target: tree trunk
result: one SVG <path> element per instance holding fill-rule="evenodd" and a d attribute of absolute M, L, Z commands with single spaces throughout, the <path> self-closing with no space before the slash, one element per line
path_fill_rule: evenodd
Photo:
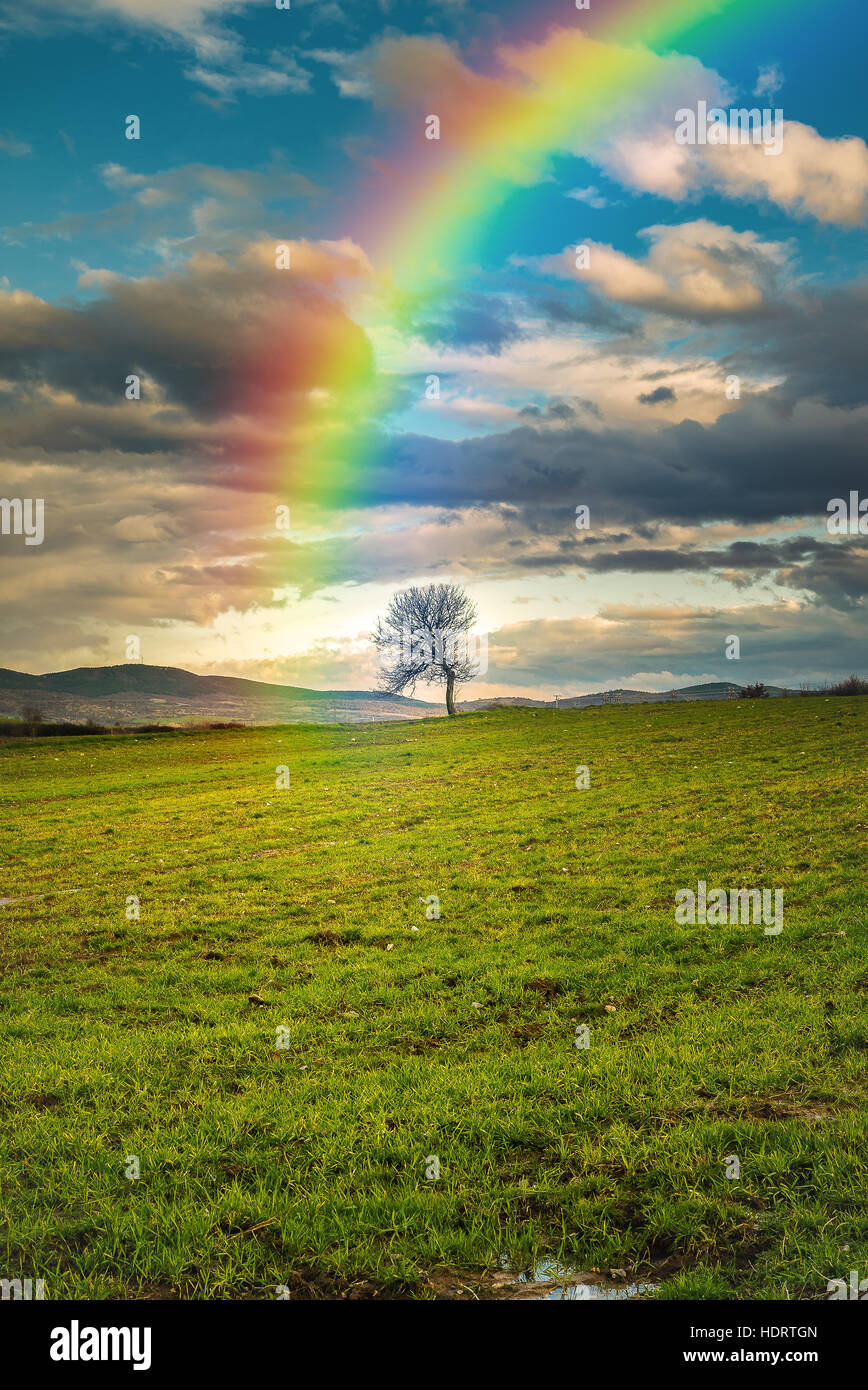
<path fill-rule="evenodd" d="M 456 715 L 456 711 L 454 699 L 454 685 L 455 679 L 453 671 L 447 671 L 446 702 L 448 715 L 452 716 Z"/>

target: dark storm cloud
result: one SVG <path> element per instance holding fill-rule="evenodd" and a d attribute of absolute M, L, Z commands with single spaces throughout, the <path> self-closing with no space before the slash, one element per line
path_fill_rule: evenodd
<path fill-rule="evenodd" d="M 336 277 L 358 275 L 362 264 L 341 249 L 300 248 L 290 274 L 275 270 L 275 242 L 256 245 L 232 263 L 216 255 L 194 256 L 182 272 L 138 280 L 104 277 L 102 297 L 77 306 L 50 304 L 23 293 L 0 294 L 0 377 L 31 390 L 42 386 L 71 394 L 79 406 L 114 404 L 123 396 L 123 382 L 131 372 L 155 382 L 166 401 L 203 420 L 234 415 L 242 403 L 249 409 L 265 409 L 300 392 L 329 386 L 329 362 L 341 360 L 340 372 L 372 373 L 372 353 L 364 332 L 348 319 L 331 284 Z M 169 434 L 176 428 L 180 445 L 186 432 L 183 418 L 165 420 Z"/>
<path fill-rule="evenodd" d="M 746 337 L 741 347 L 728 358 L 732 371 L 738 372 L 740 364 L 747 371 L 752 364 L 765 371 L 772 370 L 786 378 L 773 394 L 789 408 L 800 401 L 814 399 L 833 406 L 851 408 L 868 402 L 868 377 L 864 368 L 868 357 L 868 283 L 853 283 L 845 289 L 836 289 L 805 300 L 800 304 L 781 306 L 759 339 Z"/>
<path fill-rule="evenodd" d="M 373 357 L 368 340 L 341 307 L 343 282 L 366 272 L 362 257 L 349 245 L 309 248 L 310 265 L 296 264 L 287 276 L 274 270 L 272 245 L 265 244 L 232 261 L 216 256 L 197 256 L 181 271 L 146 280 L 104 279 L 100 297 L 78 306 L 48 304 L 24 293 L 0 294 L 0 429 L 11 453 L 115 450 L 138 455 L 223 451 L 229 461 L 277 447 L 269 425 L 284 426 L 294 396 L 339 385 L 350 357 L 357 377 L 373 381 Z M 360 474 L 351 448 L 328 469 L 335 504 L 351 494 L 362 507 L 405 502 L 447 508 L 502 504 L 524 508 L 590 505 L 595 525 L 636 527 L 655 520 L 764 522 L 795 515 L 824 515 L 828 498 L 845 495 L 864 478 L 865 413 L 854 409 L 866 395 L 861 363 L 868 358 L 865 290 L 782 311 L 774 328 L 776 347 L 763 365 L 785 378 L 783 385 L 706 425 L 688 419 L 654 432 L 629 426 L 590 428 L 570 412 L 596 410 L 593 401 L 526 406 L 519 429 L 456 441 L 358 430 L 372 463 Z M 467 342 L 501 344 L 516 331 L 501 304 L 488 309 L 474 299 L 453 330 Z M 126 407 L 122 382 L 133 371 L 154 385 L 147 411 Z M 672 388 L 663 383 L 646 393 L 651 402 L 671 398 Z M 751 346 L 730 357 L 749 372 Z M 321 497 L 326 482 L 317 476 L 308 487 Z"/>
<path fill-rule="evenodd" d="M 404 501 L 456 507 L 505 501 L 521 507 L 586 504 L 599 526 L 631 525 L 662 518 L 685 523 L 725 520 L 747 523 L 804 515 L 825 517 L 828 498 L 845 495 L 865 477 L 864 444 L 867 412 L 834 411 L 812 403 L 800 404 L 788 418 L 763 401 L 752 401 L 708 426 L 689 420 L 651 434 L 629 428 L 593 430 L 579 426 L 550 429 L 523 426 L 507 433 L 452 442 L 409 435 L 383 441 L 378 463 L 361 482 L 362 496 L 368 504 Z"/>
<path fill-rule="evenodd" d="M 261 531 L 271 506 L 264 471 L 244 461 L 277 456 L 294 396 L 336 384 L 350 355 L 361 378 L 374 381 L 370 345 L 342 308 L 343 285 L 369 273 L 356 248 L 342 243 L 304 251 L 287 277 L 274 270 L 272 245 L 256 247 L 237 260 L 205 255 L 159 280 L 103 279 L 101 297 L 80 306 L 50 305 L 22 293 L 0 294 L 0 427 L 8 461 L 50 470 L 39 493 L 71 521 L 45 538 L 44 596 L 31 595 L 49 614 L 69 588 L 71 570 L 94 576 L 94 554 L 105 552 L 104 609 L 115 603 L 111 567 L 120 555 L 141 611 L 206 621 L 226 600 L 239 606 L 270 601 Z M 444 573 L 473 556 L 473 574 L 498 577 L 551 573 L 713 574 L 739 586 L 767 579 L 840 608 L 859 604 L 866 585 L 866 552 L 861 538 L 739 540 L 711 549 L 700 536 L 704 522 L 771 525 L 795 516 L 825 521 L 827 501 L 865 484 L 864 446 L 868 409 L 842 408 L 858 400 L 855 372 L 842 390 L 831 345 L 829 373 L 780 328 L 781 375 L 811 381 L 811 398 L 783 401 L 788 384 L 706 425 L 690 420 L 658 429 L 606 425 L 593 401 L 555 399 L 525 407 L 518 429 L 455 440 L 359 429 L 326 470 L 301 472 L 292 482 L 294 502 L 342 509 L 350 496 L 357 511 L 387 506 L 424 509 L 427 521 L 384 537 L 376 532 L 298 546 L 285 568 L 307 594 L 338 583 L 407 579 L 418 573 L 421 553 L 432 572 Z M 843 296 L 822 311 L 848 325 L 844 338 L 853 352 L 864 329 Z M 218 519 L 196 504 L 196 486 L 236 492 Z M 139 368 L 148 386 L 141 403 L 123 401 L 123 377 Z M 695 541 L 658 534 L 663 523 L 695 529 Z M 591 531 L 576 533 L 575 509 L 590 506 Z M 671 391 L 645 372 L 653 400 Z"/>
<path fill-rule="evenodd" d="M 716 572 L 742 585 L 753 582 L 759 574 L 770 573 L 778 584 L 810 591 L 838 607 L 859 603 L 868 589 L 868 540 L 862 536 L 825 541 L 802 537 L 773 542 L 738 541 L 718 550 L 658 548 L 608 550 L 595 554 L 584 549 L 578 559 L 581 567 L 595 573 L 631 572 L 635 573 Z"/>
<path fill-rule="evenodd" d="M 587 412 L 598 419 L 602 419 L 602 414 L 597 406 L 593 402 L 576 398 L 574 405 L 557 399 L 547 402 L 544 407 L 533 405 L 526 406 L 518 412 L 520 418 L 532 421 L 549 422 L 566 422 L 575 420 L 580 410 Z"/>
<path fill-rule="evenodd" d="M 661 386 L 648 393 L 642 393 L 636 398 L 640 403 L 646 405 L 653 405 L 666 402 L 673 402 L 677 399 L 675 391 L 671 388 Z"/>

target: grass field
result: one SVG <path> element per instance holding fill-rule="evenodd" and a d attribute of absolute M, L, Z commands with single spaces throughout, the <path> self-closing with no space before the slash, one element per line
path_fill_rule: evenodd
<path fill-rule="evenodd" d="M 0 747 L 3 834 L 2 983 L 0 1274 L 44 1277 L 47 1297 L 274 1297 L 278 1284 L 301 1296 L 439 1297 L 458 1287 L 487 1296 L 502 1262 L 519 1271 L 548 1256 L 581 1270 L 614 1268 L 659 1283 L 658 1298 L 816 1298 L 853 1267 L 868 1275 L 865 809 L 865 699 L 803 698 L 474 714 L 452 721 L 16 741 Z M 673 894 L 702 878 L 711 886 L 784 888 L 784 932 L 767 937 L 761 925 L 677 925 Z M 590 789 L 575 789 L 578 764 L 590 768 Z M 739 1157 L 741 1180 L 726 1179 L 726 1158 Z M 430 894 L 440 898 L 440 920 L 425 917 Z M 576 1047 L 578 1025 L 589 1026 L 590 1048 Z M 277 767 L 287 766 L 291 786 L 277 789 Z M 436 1154 L 441 1177 L 425 1178 Z"/>

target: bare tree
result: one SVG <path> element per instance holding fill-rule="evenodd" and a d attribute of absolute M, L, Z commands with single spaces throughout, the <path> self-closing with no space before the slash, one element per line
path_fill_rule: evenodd
<path fill-rule="evenodd" d="M 823 687 L 823 692 L 832 695 L 861 695 L 868 694 L 868 681 L 854 674 L 849 677 L 836 683 Z"/>
<path fill-rule="evenodd" d="M 454 687 L 480 674 L 478 661 L 471 653 L 468 635 L 477 617 L 477 608 L 465 590 L 457 584 L 440 583 L 410 588 L 393 596 L 384 619 L 379 620 L 372 637 L 381 661 L 380 689 L 392 694 L 413 693 L 417 682 L 445 684 L 447 713 L 451 716 L 456 714 Z"/>

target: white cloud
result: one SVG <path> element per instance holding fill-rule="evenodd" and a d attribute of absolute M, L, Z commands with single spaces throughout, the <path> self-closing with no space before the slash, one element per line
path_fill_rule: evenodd
<path fill-rule="evenodd" d="M 715 360 L 698 358 L 694 348 L 685 348 L 683 356 L 668 349 L 656 350 L 653 342 L 638 344 L 627 371 L 623 351 L 608 349 L 595 339 L 578 340 L 573 332 L 554 333 L 543 324 L 534 324 L 533 331 L 494 354 L 475 353 L 463 348 L 434 348 L 421 340 L 394 344 L 394 366 L 405 374 L 417 373 L 422 380 L 428 371 L 461 381 L 463 398 L 469 395 L 513 408 L 515 403 L 556 398 L 572 405 L 583 425 L 594 431 L 616 420 L 627 420 L 648 429 L 687 418 L 708 424 L 739 404 L 727 402 L 724 393 L 724 375 Z M 638 393 L 663 383 L 672 389 L 673 397 L 651 412 L 637 401 Z M 462 417 L 471 434 L 479 423 L 465 412 Z M 589 400 L 599 409 L 599 417 L 588 411 L 583 403 Z M 751 381 L 752 394 L 771 383 Z M 492 424 L 509 423 L 505 417 L 497 421 L 491 413 Z M 545 425 L 558 429 L 557 417 Z"/>
<path fill-rule="evenodd" d="M 32 153 L 32 147 L 27 143 L 18 139 L 9 132 L 0 133 L 0 151 L 1 151 L 13 157 L 22 157 Z"/>
<path fill-rule="evenodd" d="M 753 90 L 753 96 L 758 97 L 767 96 L 771 98 L 780 90 L 784 82 L 784 75 L 777 64 L 770 64 L 759 68 L 756 83 Z"/>
<path fill-rule="evenodd" d="M 27 7 L 20 7 L 21 14 L 5 11 L 3 16 L 10 26 L 35 28 L 64 22 L 95 23 L 111 21 L 164 36 L 191 50 L 197 60 L 184 74 L 211 92 L 216 100 L 233 100 L 238 91 L 264 95 L 308 91 L 310 77 L 294 59 L 274 50 L 265 63 L 247 57 L 240 37 L 225 25 L 225 20 L 249 7 L 253 0 L 65 0 L 59 16 L 54 0 L 32 0 Z M 274 10 L 278 23 L 285 17 L 285 13 Z M 283 37 L 278 28 L 274 38 Z"/>
<path fill-rule="evenodd" d="M 752 231 L 742 232 L 701 219 L 675 226 L 655 225 L 640 233 L 651 245 L 644 263 L 607 245 L 589 242 L 589 267 L 576 270 L 574 247 L 541 262 L 542 269 L 589 283 L 613 301 L 677 316 L 702 319 L 751 313 L 772 298 L 777 298 L 786 284 L 789 249 L 779 242 L 763 241 Z"/>
<path fill-rule="evenodd" d="M 191 36 L 203 33 L 206 24 L 210 21 L 243 8 L 243 0 L 191 0 L 68 0 L 65 6 L 66 12 L 87 17 L 115 17 L 136 25 L 151 27 L 175 34 Z"/>
<path fill-rule="evenodd" d="M 608 206 L 608 199 L 593 185 L 583 188 L 578 188 L 568 191 L 566 196 L 577 201 L 583 202 L 594 209 L 599 210 Z"/>
<path fill-rule="evenodd" d="M 271 95 L 289 91 L 298 93 L 310 90 L 312 76 L 293 59 L 274 51 L 268 64 L 253 62 L 238 57 L 233 60 L 227 71 L 221 71 L 198 64 L 186 71 L 186 76 L 208 89 L 222 100 L 234 100 L 240 91 L 252 95 Z"/>
<path fill-rule="evenodd" d="M 779 154 L 768 154 L 761 144 L 679 145 L 674 141 L 675 120 L 647 129 L 632 129 L 589 153 L 589 157 L 603 168 L 609 176 L 638 191 L 662 195 L 678 201 L 712 187 L 735 199 L 769 200 L 793 215 L 811 216 L 820 221 L 848 225 L 863 224 L 868 206 L 868 146 L 858 137 L 825 138 L 811 127 L 792 120 L 783 121 L 783 144 Z"/>
<path fill-rule="evenodd" d="M 821 221 L 849 225 L 864 224 L 868 202 L 868 146 L 858 137 L 824 138 L 812 127 L 793 121 L 785 121 L 782 153 L 767 157 L 760 145 L 705 147 L 700 162 L 706 180 L 733 197 L 765 197 L 790 212 L 814 217 Z"/>
<path fill-rule="evenodd" d="M 375 92 L 369 73 L 369 55 L 365 52 L 346 52 L 334 49 L 315 49 L 305 53 L 304 57 L 327 66 L 340 95 L 344 97 L 370 99 Z"/>

